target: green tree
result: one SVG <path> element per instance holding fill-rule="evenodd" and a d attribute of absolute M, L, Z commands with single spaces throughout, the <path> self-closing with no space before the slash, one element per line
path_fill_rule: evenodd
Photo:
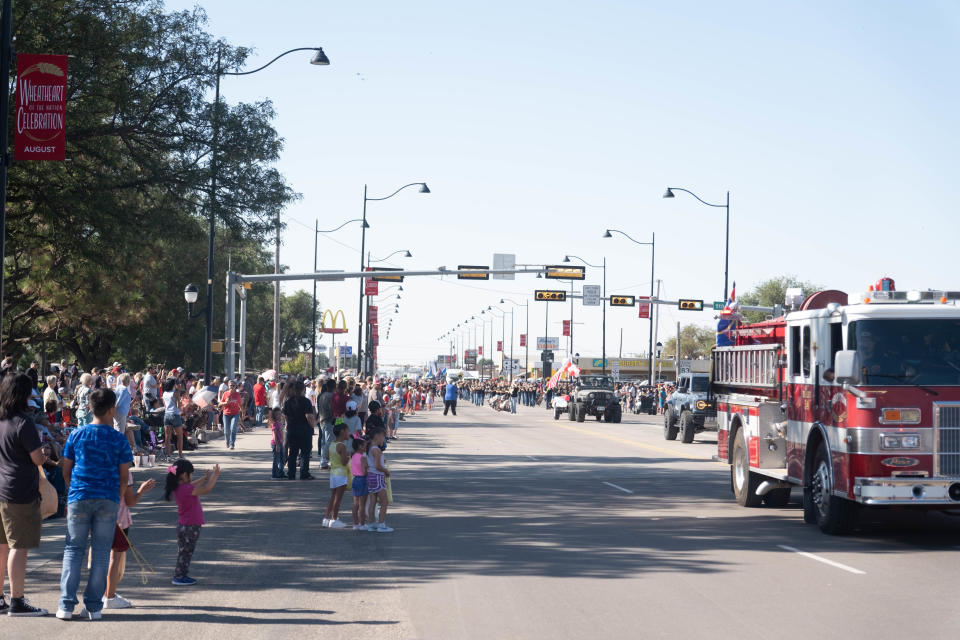
<path fill-rule="evenodd" d="M 715 329 L 694 325 L 683 325 L 680 332 L 680 359 L 693 359 L 708 356 L 715 343 Z M 675 336 L 665 340 L 661 356 L 666 357 L 674 357 L 677 352 L 677 338 Z"/>
<path fill-rule="evenodd" d="M 3 349 L 17 351 L 44 340 L 79 359 L 84 367 L 104 364 L 114 353 L 129 353 L 131 360 L 170 358 L 183 363 L 202 350 L 202 329 L 184 325 L 183 285 L 206 279 L 206 222 L 210 207 L 210 169 L 214 114 L 210 95 L 218 70 L 242 67 L 250 51 L 217 39 L 205 31 L 206 17 L 202 10 L 165 13 L 159 0 L 39 0 L 15 4 L 15 38 L 19 52 L 70 52 L 67 104 L 67 163 L 16 163 L 9 174 L 7 293 Z M 245 254 L 251 272 L 272 270 L 258 246 L 277 226 L 281 209 L 296 196 L 273 166 L 283 145 L 270 123 L 274 115 L 270 102 L 230 105 L 223 101 L 217 114 L 220 125 L 217 202 L 217 267 L 225 270 L 227 253 Z M 215 317 L 222 317 L 222 294 L 214 299 Z M 12 132 L 15 113 L 7 125 Z"/>
<path fill-rule="evenodd" d="M 806 281 L 802 281 L 791 275 L 785 275 L 766 280 L 761 282 L 748 292 L 742 295 L 739 300 L 742 305 L 755 306 L 775 306 L 784 304 L 787 289 L 798 287 L 802 289 L 805 295 L 809 295 L 814 292 L 822 290 L 822 286 Z M 746 322 L 760 322 L 769 314 L 762 312 L 743 312 Z"/>

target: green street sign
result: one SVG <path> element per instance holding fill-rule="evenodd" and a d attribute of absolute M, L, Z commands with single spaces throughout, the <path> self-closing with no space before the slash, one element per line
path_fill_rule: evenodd
<path fill-rule="evenodd" d="M 714 301 L 713 304 L 713 310 L 718 311 L 722 311 L 725 307 L 725 303 L 721 301 Z"/>

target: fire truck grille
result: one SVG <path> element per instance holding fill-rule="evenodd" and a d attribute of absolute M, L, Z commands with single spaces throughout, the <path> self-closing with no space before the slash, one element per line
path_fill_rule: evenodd
<path fill-rule="evenodd" d="M 936 464 L 935 475 L 940 476 L 960 477 L 960 403 L 934 403 L 934 420 L 936 432 Z"/>

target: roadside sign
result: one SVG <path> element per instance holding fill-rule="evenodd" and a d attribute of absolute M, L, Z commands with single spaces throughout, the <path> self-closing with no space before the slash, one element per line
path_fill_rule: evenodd
<path fill-rule="evenodd" d="M 577 265 L 555 265 L 553 266 L 546 266 L 546 271 L 545 278 L 550 279 L 585 280 L 585 267 Z"/>
<path fill-rule="evenodd" d="M 541 352 L 541 362 L 554 362 L 554 354 L 552 350 L 546 349 Z"/>
<path fill-rule="evenodd" d="M 721 311 L 724 310 L 725 306 L 726 306 L 724 302 L 720 301 L 714 301 L 713 304 L 713 310 L 717 311 Z"/>
<path fill-rule="evenodd" d="M 350 357 L 353 355 L 352 346 L 346 346 L 342 345 L 338 347 L 339 356 L 344 357 Z"/>
<path fill-rule="evenodd" d="M 458 265 L 458 270 L 463 271 L 476 272 L 474 273 L 461 273 L 457 275 L 457 279 L 483 280 L 487 280 L 490 278 L 489 267 L 485 265 L 481 266 L 477 265 Z"/>
<path fill-rule="evenodd" d="M 639 308 L 638 317 L 642 319 L 649 319 L 651 316 L 651 307 L 652 305 L 648 302 L 643 302 L 649 300 L 649 297 L 644 296 L 642 297 L 638 297 L 639 304 L 638 306 Z"/>
<path fill-rule="evenodd" d="M 678 310 L 682 310 L 703 311 L 703 300 L 685 299 L 678 300 Z"/>
<path fill-rule="evenodd" d="M 364 293 L 368 296 L 374 296 L 379 295 L 379 289 L 378 282 L 375 280 L 369 278 L 365 280 L 365 289 Z"/>
<path fill-rule="evenodd" d="M 636 297 L 631 295 L 613 295 L 609 297 L 609 302 L 610 306 L 622 306 L 631 307 L 635 305 L 636 301 Z"/>
<path fill-rule="evenodd" d="M 566 292 L 561 290 L 535 290 L 535 299 L 538 301 L 556 301 L 561 302 L 566 301 Z"/>
<path fill-rule="evenodd" d="M 691 369 L 691 361 L 688 359 L 681 359 L 677 361 L 677 373 L 679 374 L 690 373 Z"/>
<path fill-rule="evenodd" d="M 570 336 L 571 329 L 570 322 L 569 320 L 563 320 L 562 323 L 563 323 L 562 334 L 564 336 Z"/>
<path fill-rule="evenodd" d="M 584 285 L 582 290 L 583 300 L 583 306 L 601 306 L 601 285 Z"/>
<path fill-rule="evenodd" d="M 495 253 L 493 257 L 493 266 L 494 270 L 512 270 L 516 268 L 516 254 L 499 254 Z M 515 280 L 515 274 L 509 273 L 511 274 L 493 274 L 491 279 L 498 280 Z"/>
<path fill-rule="evenodd" d="M 559 349 L 559 339 L 556 337 L 537 337 L 537 349 L 542 351 L 546 350 Z"/>
<path fill-rule="evenodd" d="M 520 334 L 520 342 L 519 346 L 521 347 L 525 347 L 526 345 L 526 338 L 527 338 L 526 334 Z"/>
<path fill-rule="evenodd" d="M 503 350 L 503 342 L 501 341 L 497 341 L 497 346 L 496 351 L 498 352 L 502 352 Z"/>
<path fill-rule="evenodd" d="M 617 358 L 611 360 L 611 371 L 613 376 L 615 380 L 619 380 L 620 374 L 620 360 Z"/>
<path fill-rule="evenodd" d="M 373 324 L 377 324 L 378 320 L 378 306 L 368 306 L 368 323 Z"/>

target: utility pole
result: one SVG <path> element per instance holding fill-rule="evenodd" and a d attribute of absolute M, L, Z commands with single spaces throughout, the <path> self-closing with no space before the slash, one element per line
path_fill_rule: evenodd
<path fill-rule="evenodd" d="M 675 383 L 678 379 L 679 375 L 680 348 L 681 326 L 679 320 L 677 323 L 677 340 L 676 353 L 675 376 Z"/>
<path fill-rule="evenodd" d="M 280 346 L 279 342 L 280 304 L 280 280 L 274 282 L 274 305 L 273 328 L 273 368 L 279 375 L 280 367 Z M 280 259 L 279 255 L 280 247 L 280 217 L 278 210 L 276 224 L 275 247 L 275 273 L 280 274 Z"/>

